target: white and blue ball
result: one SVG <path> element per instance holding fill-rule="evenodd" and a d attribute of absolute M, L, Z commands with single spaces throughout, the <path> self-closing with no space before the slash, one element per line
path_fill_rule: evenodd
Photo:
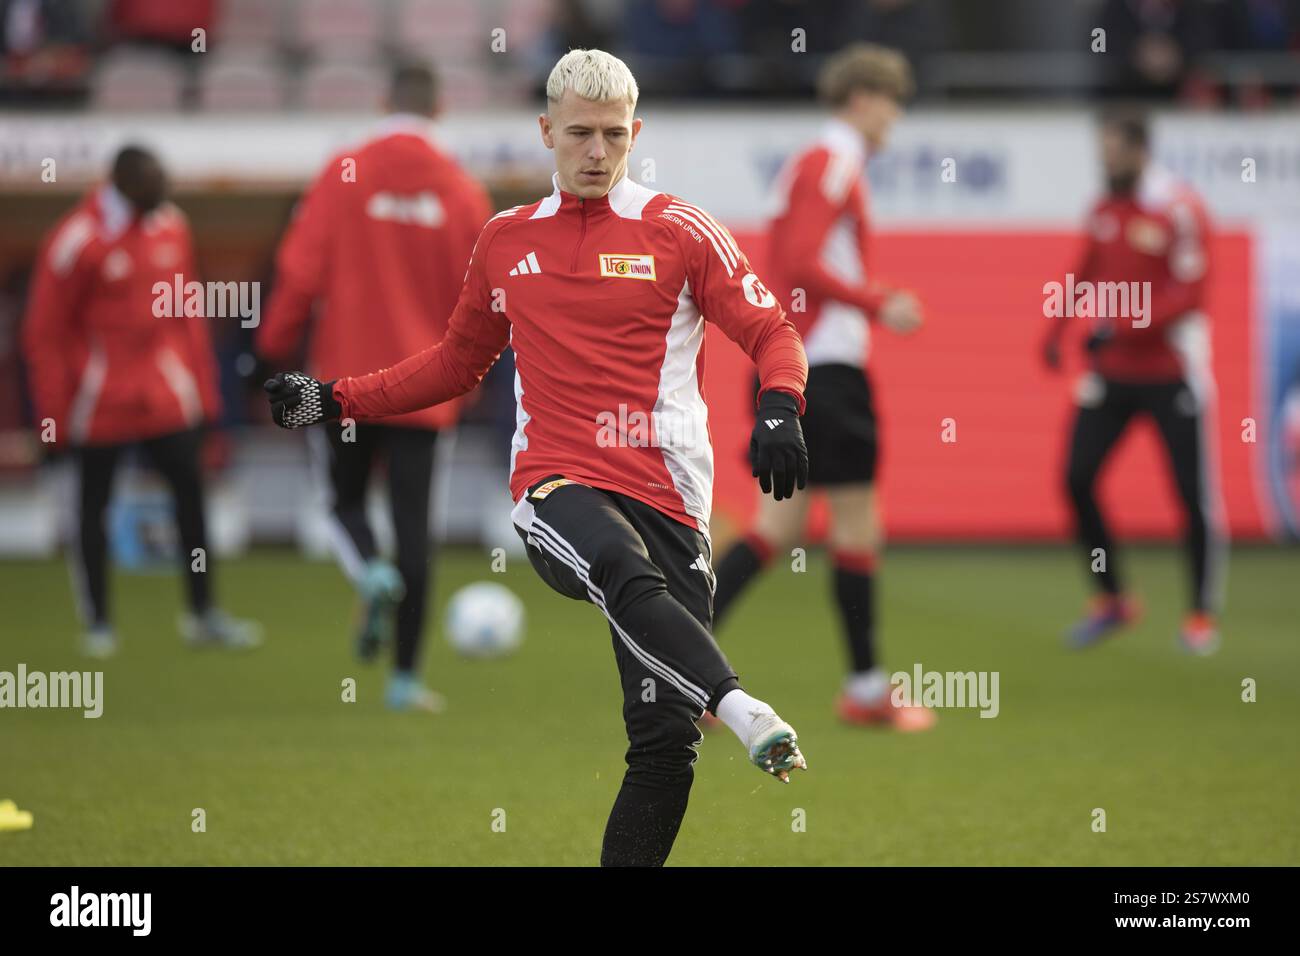
<path fill-rule="evenodd" d="M 522 642 L 525 616 L 523 604 L 515 594 L 503 585 L 487 580 L 464 586 L 453 594 L 446 609 L 445 631 L 449 644 L 462 656 L 480 658 L 503 656 L 516 650 Z"/>

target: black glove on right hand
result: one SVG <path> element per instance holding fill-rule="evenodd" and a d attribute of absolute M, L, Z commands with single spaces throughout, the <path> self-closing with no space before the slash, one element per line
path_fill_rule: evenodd
<path fill-rule="evenodd" d="M 763 494 L 772 493 L 776 501 L 792 497 L 795 486 L 802 490 L 806 485 L 809 469 L 809 458 L 799 419 L 798 406 L 793 395 L 769 389 L 760 395 L 757 419 L 750 441 L 750 458 L 754 476 L 758 478 Z"/>
<path fill-rule="evenodd" d="M 263 384 L 271 405 L 271 412 L 274 422 L 282 428 L 293 429 L 339 418 L 342 413 L 342 407 L 334 398 L 332 392 L 334 382 L 323 383 L 301 372 L 278 373 Z"/>

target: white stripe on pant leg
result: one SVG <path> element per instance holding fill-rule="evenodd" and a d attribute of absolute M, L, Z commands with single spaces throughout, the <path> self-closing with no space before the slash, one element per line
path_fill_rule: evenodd
<path fill-rule="evenodd" d="M 589 591 L 593 590 L 600 595 L 599 604 L 631 650 L 639 657 L 642 655 L 668 670 L 667 666 L 653 657 L 633 641 L 628 634 L 619 627 L 607 610 L 603 593 L 591 581 L 589 575 L 589 563 L 578 554 L 575 548 L 552 527 L 534 515 L 533 520 L 533 535 L 545 535 L 553 546 L 557 545 L 566 549 L 578 566 L 571 565 L 588 587 Z M 708 691 L 694 684 L 678 672 L 670 671 L 678 679 L 691 686 L 707 705 L 709 695 Z"/>
<path fill-rule="evenodd" d="M 574 559 L 584 572 L 589 572 L 590 564 L 553 528 L 539 518 L 534 517 L 534 525 L 550 534 L 553 541 L 558 546 L 566 550 Z"/>
<path fill-rule="evenodd" d="M 324 494 L 327 517 L 327 532 L 336 559 L 347 577 L 355 584 L 359 584 L 364 576 L 366 564 L 355 542 L 335 513 L 336 498 L 329 467 L 332 450 L 323 429 L 309 429 L 308 434 L 309 459 L 317 465 L 315 470 Z M 364 494 L 362 508 L 364 518 Z"/>
<path fill-rule="evenodd" d="M 589 580 L 570 555 L 566 553 L 549 537 L 549 533 L 535 527 L 531 538 L 535 547 L 546 550 L 557 560 L 570 569 L 585 587 L 592 602 L 604 611 L 605 607 L 603 595 Z"/>
<path fill-rule="evenodd" d="M 610 614 L 602 594 L 574 564 L 571 558 L 559 551 L 555 544 L 542 532 L 536 539 L 539 547 L 543 548 L 568 567 L 583 581 L 594 604 L 601 609 L 617 633 L 636 658 L 651 671 L 677 688 L 685 696 L 701 707 L 707 705 L 707 699 L 701 704 L 700 699 L 703 695 L 698 689 L 637 646 Z M 695 689 L 698 693 L 692 693 L 688 686 Z"/>
<path fill-rule="evenodd" d="M 600 608 L 630 652 L 648 669 L 674 686 L 686 697 L 702 708 L 707 708 L 708 695 L 705 691 L 637 645 L 613 617 L 609 611 L 602 592 L 594 584 L 586 573 L 576 565 L 574 558 L 563 552 L 551 536 L 554 530 L 548 530 L 540 520 L 536 519 L 533 534 L 539 545 L 572 570 L 585 585 L 595 604 Z M 572 550 L 566 542 L 559 538 L 559 543 Z"/>
<path fill-rule="evenodd" d="M 657 667 L 663 669 L 663 676 L 689 697 L 694 696 L 685 689 L 689 687 L 702 702 L 702 706 L 707 704 L 708 692 L 651 655 L 637 644 L 614 619 L 608 609 L 603 593 L 591 580 L 586 570 L 587 562 L 579 556 L 574 548 L 551 527 L 535 517 L 533 532 L 536 539 L 546 541 L 549 545 L 548 549 L 554 553 L 557 546 L 562 546 L 571 556 L 571 560 L 565 560 L 562 554 L 555 555 L 575 571 L 622 639 L 636 657 L 653 670 Z"/>

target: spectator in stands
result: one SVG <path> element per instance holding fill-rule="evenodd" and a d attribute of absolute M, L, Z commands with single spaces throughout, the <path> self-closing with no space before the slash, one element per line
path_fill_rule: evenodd
<path fill-rule="evenodd" d="M 1186 92 L 1189 96 L 1201 79 L 1194 71 L 1195 62 L 1210 46 L 1208 9 L 1201 0 L 1107 0 L 1100 19 L 1106 38 L 1104 93 L 1127 98 L 1174 98 Z"/>
<path fill-rule="evenodd" d="M 720 75 L 718 58 L 742 52 L 739 25 L 732 9 L 710 0 L 629 0 L 622 22 L 622 47 L 643 91 L 681 95 L 709 94 L 718 90 Z"/>

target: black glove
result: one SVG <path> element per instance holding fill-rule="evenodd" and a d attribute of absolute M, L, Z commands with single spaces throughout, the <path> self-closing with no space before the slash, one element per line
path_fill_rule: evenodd
<path fill-rule="evenodd" d="M 271 405 L 272 418 L 279 427 L 293 429 L 340 418 L 343 410 L 332 394 L 333 382 L 322 383 L 301 372 L 278 373 L 263 384 Z"/>
<path fill-rule="evenodd" d="M 1094 331 L 1089 335 L 1085 342 L 1085 349 L 1090 354 L 1095 354 L 1109 343 L 1113 336 L 1113 328 L 1109 326 L 1105 326 Z"/>
<path fill-rule="evenodd" d="M 795 486 L 802 490 L 806 485 L 809 469 L 809 458 L 799 419 L 798 406 L 794 397 L 784 392 L 769 390 L 760 395 L 757 417 L 750 444 L 750 459 L 754 476 L 758 478 L 763 494 L 772 493 L 776 500 L 792 497 Z"/>

